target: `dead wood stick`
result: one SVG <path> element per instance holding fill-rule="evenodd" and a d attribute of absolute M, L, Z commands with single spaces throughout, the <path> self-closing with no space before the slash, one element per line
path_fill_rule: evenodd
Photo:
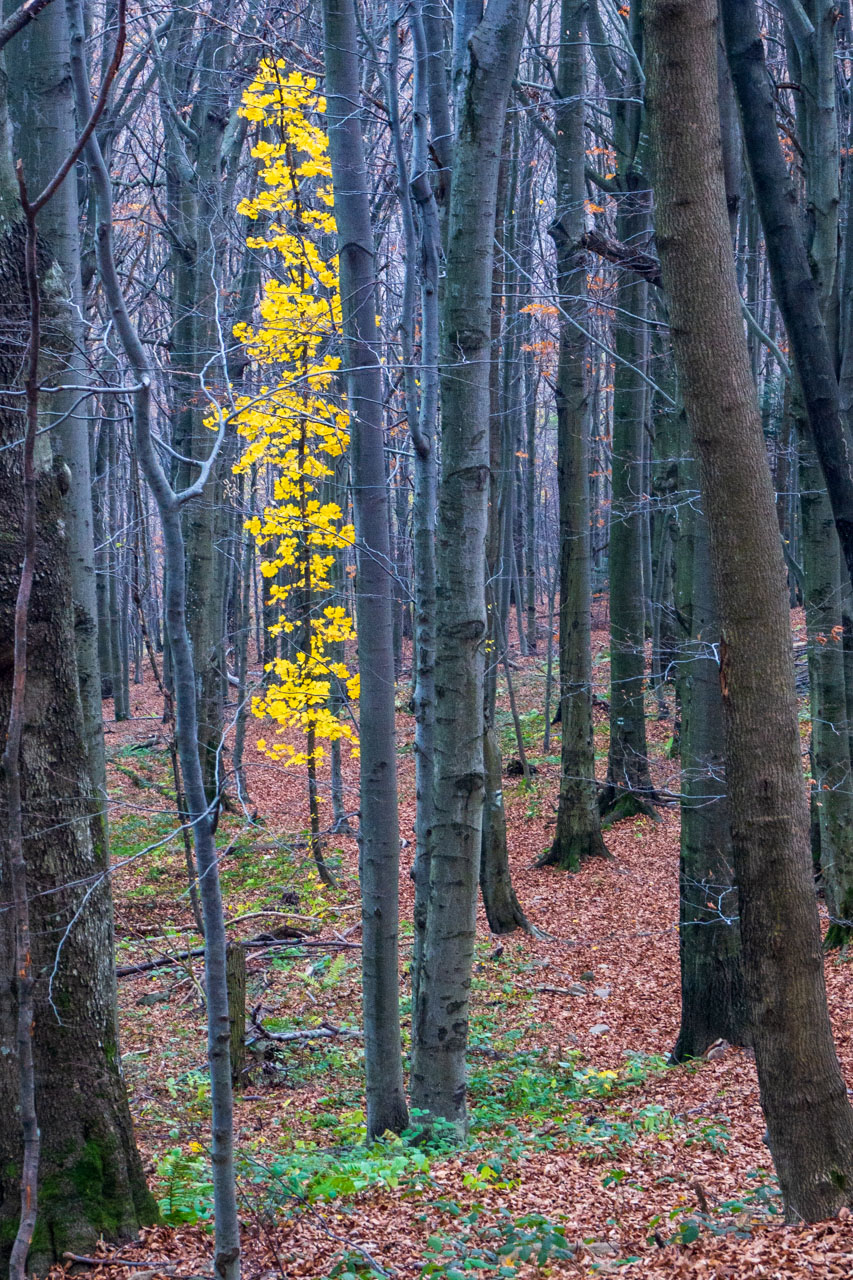
<path fill-rule="evenodd" d="M 281 1032 L 274 1032 L 267 1029 L 259 1020 L 259 1006 L 255 1007 L 250 1016 L 251 1025 L 258 1034 L 258 1038 L 280 1043 L 288 1043 L 303 1040 L 329 1038 L 360 1038 L 364 1035 L 360 1029 L 340 1027 L 325 1020 L 319 1028 Z"/>
<path fill-rule="evenodd" d="M 143 1270 L 153 1269 L 161 1273 L 173 1274 L 176 1269 L 174 1264 L 166 1262 L 159 1262 L 152 1260 L 128 1260 L 120 1259 L 107 1255 L 100 1257 L 90 1257 L 65 1251 L 62 1258 L 75 1263 L 94 1267 L 101 1266 L 121 1266 Z"/>
<path fill-rule="evenodd" d="M 293 938 L 275 939 L 267 935 L 242 942 L 241 945 L 247 948 L 270 948 L 282 946 L 299 947 L 311 947 L 335 949 L 359 949 L 359 944 L 317 939 L 299 936 Z M 189 959 L 198 958 L 204 956 L 204 947 L 198 947 L 178 953 L 172 956 L 125 966 L 118 967 L 116 973 L 119 978 L 152 971 L 162 968 L 177 965 Z"/>

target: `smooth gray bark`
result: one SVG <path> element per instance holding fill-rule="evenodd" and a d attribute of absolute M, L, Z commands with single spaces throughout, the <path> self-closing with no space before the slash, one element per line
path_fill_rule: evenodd
<path fill-rule="evenodd" d="M 492 0 L 485 16 L 454 45 L 467 51 L 457 64 L 456 131 L 442 315 L 442 480 L 438 506 L 434 816 L 430 849 L 430 891 L 421 976 L 413 1025 L 412 1102 L 431 1117 L 443 1116 L 461 1131 L 466 1127 L 465 1059 L 484 790 L 482 722 L 483 694 L 483 642 L 486 634 L 485 555 L 489 485 L 489 386 L 493 248 L 498 178 L 506 105 L 517 62 L 528 6 L 526 0 Z"/>
<path fill-rule="evenodd" d="M 360 816 L 359 849 L 362 908 L 363 991 L 368 1132 L 375 1137 L 386 1130 L 400 1132 L 409 1120 L 403 1082 L 399 1005 L 398 924 L 399 829 L 397 803 L 392 606 L 393 567 L 390 558 L 388 505 L 383 446 L 383 392 L 375 309 L 376 283 L 374 249 L 360 108 L 359 63 L 354 0 L 323 0 L 323 15 L 328 129 L 339 251 L 345 367 L 351 423 L 353 506 L 356 534 L 356 607 L 361 698 L 360 731 Z"/>
<path fill-rule="evenodd" d="M 559 591 L 561 767 L 560 791 L 555 838 L 541 862 L 574 871 L 590 856 L 608 856 L 600 828 L 593 739 L 590 586 L 589 408 L 586 368 L 587 341 L 575 326 L 564 320 L 560 327 L 556 388 L 559 522 Z M 587 261 L 578 244 L 584 229 L 584 15 L 587 5 L 580 0 L 563 0 L 558 75 L 560 96 L 555 109 L 557 202 L 555 222 L 550 229 L 556 248 L 558 301 L 570 316 L 580 315 L 585 304 Z"/>

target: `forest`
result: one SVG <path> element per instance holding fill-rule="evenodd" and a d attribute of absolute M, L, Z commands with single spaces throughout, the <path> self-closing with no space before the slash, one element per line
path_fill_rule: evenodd
<path fill-rule="evenodd" d="M 4 0 L 0 28 L 0 1264 L 11 1280 L 396 1280 L 564 1277 L 848 1277 L 853 1253 L 853 1038 L 853 266 L 853 8 L 841 0 Z"/>

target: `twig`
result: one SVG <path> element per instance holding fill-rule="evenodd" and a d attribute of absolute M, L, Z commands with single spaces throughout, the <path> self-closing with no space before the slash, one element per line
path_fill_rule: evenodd
<path fill-rule="evenodd" d="M 62 1256 L 65 1260 L 94 1267 L 107 1265 L 114 1266 L 123 1266 L 143 1270 L 152 1268 L 164 1274 L 173 1274 L 176 1269 L 174 1264 L 152 1260 L 126 1260 L 107 1255 L 99 1257 L 90 1257 L 65 1251 Z"/>
<path fill-rule="evenodd" d="M 333 949 L 359 949 L 359 944 L 313 939 L 299 935 L 291 939 L 276 940 L 264 936 L 242 942 L 243 946 L 247 948 L 306 947 L 316 947 Z M 186 960 L 204 956 L 204 947 L 198 947 L 167 957 L 137 964 L 118 967 L 116 973 L 119 978 L 181 964 Z"/>

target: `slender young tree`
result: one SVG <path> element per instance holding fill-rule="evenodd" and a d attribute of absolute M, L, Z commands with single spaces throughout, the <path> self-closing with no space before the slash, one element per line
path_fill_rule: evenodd
<path fill-rule="evenodd" d="M 375 1136 L 387 1130 L 399 1133 L 409 1121 L 403 1081 L 399 1006 L 398 925 L 399 828 L 397 803 L 392 602 L 393 567 L 390 555 L 388 498 L 384 460 L 382 379 L 376 319 L 376 273 L 360 103 L 359 58 L 354 0 L 322 0 L 328 131 L 338 242 L 345 366 L 351 422 L 353 497 L 356 538 L 357 633 L 360 682 L 360 809 L 359 857 L 362 904 L 363 990 L 368 1132 Z"/>
<path fill-rule="evenodd" d="M 644 480 L 649 390 L 644 376 L 648 358 L 648 284 L 642 275 L 629 267 L 617 277 L 616 307 L 619 319 L 613 340 L 617 358 L 614 376 L 612 447 L 612 492 L 608 565 L 609 581 L 611 673 L 610 730 L 607 776 L 599 805 L 610 821 L 637 813 L 654 815 L 645 726 L 645 599 L 651 584 L 644 581 L 644 541 L 647 523 Z M 641 252 L 650 235 L 650 195 L 641 157 L 643 110 L 643 0 L 634 3 L 620 31 L 624 50 L 618 56 L 603 24 L 598 0 L 587 5 L 587 23 L 594 61 L 607 93 L 616 163 L 612 191 L 617 200 L 616 229 L 618 240 L 632 252 Z"/>
<path fill-rule="evenodd" d="M 417 807 L 416 832 L 413 973 L 413 1001 L 415 1001 L 429 895 L 429 837 L 432 825 L 435 712 L 435 515 L 438 473 L 437 462 L 439 374 L 439 275 L 440 241 L 439 211 L 429 164 L 429 120 L 428 116 L 430 52 L 426 37 L 428 0 L 421 0 L 413 6 L 411 19 L 414 53 L 412 92 L 412 148 L 409 185 L 416 216 L 416 226 L 420 256 L 421 370 L 417 430 L 412 430 L 414 450 L 413 540 L 416 668 L 414 691 Z M 442 100 L 446 111 L 447 93 L 445 88 Z M 438 69 L 446 82 L 443 65 Z"/>
<path fill-rule="evenodd" d="M 817 907 L 813 891 L 798 727 L 786 575 L 778 534 L 773 491 L 744 333 L 725 202 L 717 89 L 715 0 L 649 0 L 646 13 L 648 60 L 647 94 L 653 150 L 657 237 L 677 367 L 699 463 L 721 627 L 720 665 L 735 870 L 739 893 L 743 957 L 762 1107 L 788 1218 L 815 1221 L 850 1203 L 853 1184 L 853 1116 L 838 1062 L 828 1016 Z"/>
<path fill-rule="evenodd" d="M 456 126 L 442 315 L 441 357 L 442 469 L 437 538 L 436 698 L 434 809 L 430 846 L 430 892 L 413 1029 L 412 1101 L 420 1110 L 453 1122 L 461 1132 L 466 1126 L 465 1061 L 484 792 L 483 738 L 483 643 L 486 633 L 485 558 L 489 486 L 490 347 L 493 251 L 499 167 L 507 99 L 516 68 L 528 7 L 527 0 L 491 0 L 484 16 L 477 5 L 461 6 L 455 15 L 454 48 Z"/>

